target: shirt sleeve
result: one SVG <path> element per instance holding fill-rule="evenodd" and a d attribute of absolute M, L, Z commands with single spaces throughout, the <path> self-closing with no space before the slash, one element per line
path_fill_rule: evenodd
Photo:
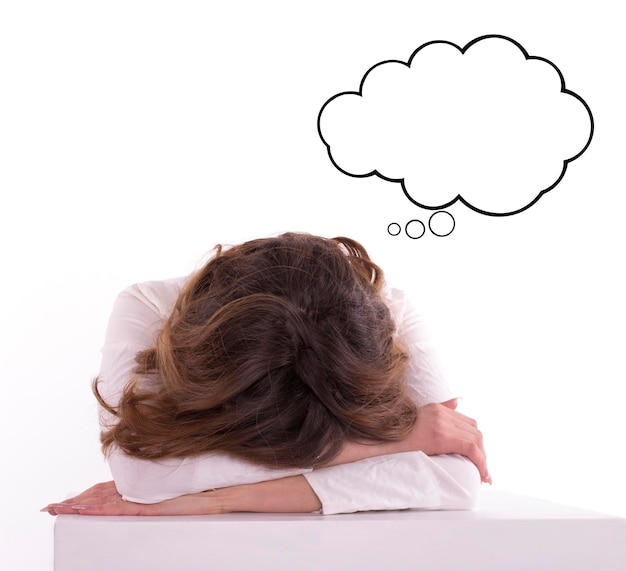
<path fill-rule="evenodd" d="M 126 500 L 144 503 L 153 503 L 187 494 L 200 492 L 209 489 L 251 483 L 280 478 L 307 472 L 303 469 L 272 470 L 219 452 L 203 454 L 192 458 L 169 458 L 155 461 L 136 458 L 126 454 L 114 446 L 106 457 L 118 490 Z M 98 385 L 100 393 L 106 402 L 113 407 L 117 406 L 125 385 L 132 376 L 137 352 L 154 346 L 158 334 L 171 311 L 186 278 L 137 284 L 126 289 L 117 297 L 110 317 L 104 344 Z M 100 422 L 102 429 L 115 422 L 115 417 L 100 409 Z M 146 377 L 145 382 L 159 383 L 157 379 Z"/>
<path fill-rule="evenodd" d="M 477 468 L 463 456 L 453 454 L 449 455 L 428 456 L 422 452 L 403 452 L 315 470 L 304 476 L 322 503 L 322 512 L 327 515 L 372 510 L 424 509 L 428 510 L 451 509 L 461 510 L 474 508 L 480 487 L 480 477 Z"/>
<path fill-rule="evenodd" d="M 444 402 L 455 397 L 445 379 L 445 375 L 437 352 L 430 338 L 424 321 L 404 292 L 398 289 L 390 289 L 387 294 L 391 311 L 397 325 L 397 334 L 405 344 L 409 355 L 407 386 L 409 396 L 419 407 L 427 404 Z"/>

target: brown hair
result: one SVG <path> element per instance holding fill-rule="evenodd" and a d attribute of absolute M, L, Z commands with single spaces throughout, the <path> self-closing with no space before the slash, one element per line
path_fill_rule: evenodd
<path fill-rule="evenodd" d="M 343 237 L 330 240 L 306 234 L 291 233 L 272 238 L 258 239 L 227 249 L 217 246 L 215 255 L 184 287 L 153 348 L 139 353 L 134 377 L 127 385 L 116 410 L 106 404 L 97 391 L 97 378 L 93 389 L 100 403 L 117 417 L 117 422 L 100 436 L 105 451 L 114 443 L 131 456 L 147 459 L 190 456 L 220 450 L 270 467 L 314 467 L 324 465 L 339 453 L 344 441 L 395 440 L 404 437 L 416 419 L 416 408 L 405 393 L 406 355 L 394 335 L 395 326 L 388 307 L 379 294 L 384 274 L 358 242 Z M 145 378 L 157 373 L 157 389 Z"/>

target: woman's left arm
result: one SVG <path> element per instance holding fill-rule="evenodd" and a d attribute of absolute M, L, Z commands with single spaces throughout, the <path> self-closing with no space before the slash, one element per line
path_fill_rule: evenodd
<path fill-rule="evenodd" d="M 125 501 L 117 489 L 114 481 L 95 485 L 78 496 L 45 507 L 40 511 L 46 511 L 52 515 L 76 514 L 83 515 L 140 515 L 145 516 L 168 515 L 196 515 L 219 514 L 234 512 L 318 512 L 322 506 L 312 488 L 301 475 L 247 485 L 235 486 L 186 495 L 156 503 L 147 504 Z"/>
<path fill-rule="evenodd" d="M 446 455 L 429 457 L 418 451 L 368 459 L 349 464 L 320 469 L 304 476 L 299 476 L 190 494 L 151 504 L 136 503 L 123 500 L 113 481 L 96 485 L 77 497 L 55 504 L 51 504 L 42 510 L 54 515 L 69 514 L 92 515 L 197 515 L 237 512 L 275 512 L 288 513 L 321 511 L 325 514 L 349 513 L 357 511 L 416 508 L 425 509 L 470 509 L 474 506 L 480 485 L 478 473 L 474 466 L 462 456 Z"/>
<path fill-rule="evenodd" d="M 456 412 L 456 400 L 448 387 L 437 356 L 421 318 L 402 291 L 389 290 L 390 306 L 398 327 L 398 334 L 406 344 L 409 354 L 408 393 L 418 407 L 418 419 L 409 437 L 400 443 L 392 443 L 385 455 L 313 471 L 304 475 L 323 505 L 323 513 L 339 513 L 368 510 L 416 508 L 429 509 L 471 509 L 475 504 L 479 494 L 481 480 L 490 483 L 482 437 L 475 421 Z"/>

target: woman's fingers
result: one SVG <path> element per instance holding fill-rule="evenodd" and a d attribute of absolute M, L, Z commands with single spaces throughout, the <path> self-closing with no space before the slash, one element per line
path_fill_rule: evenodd
<path fill-rule="evenodd" d="M 464 431 L 467 439 L 465 456 L 469 458 L 478 468 L 480 472 L 482 481 L 492 484 L 492 481 L 486 463 L 486 455 L 484 447 L 483 434 L 479 429 L 475 420 L 460 413 L 455 412 L 455 418 L 458 429 Z"/>
<path fill-rule="evenodd" d="M 42 512 L 46 511 L 52 515 L 69 514 L 74 514 L 79 513 L 71 507 L 74 505 L 99 505 L 113 501 L 117 498 L 121 498 L 117 490 L 113 481 L 100 483 L 93 486 L 76 496 L 67 499 L 61 502 L 51 504 L 41 509 Z"/>
<path fill-rule="evenodd" d="M 475 440 L 467 440 L 463 443 L 464 451 L 460 453 L 470 459 L 477 467 L 481 475 L 482 481 L 491 483 L 491 479 L 488 470 L 486 462 L 486 456 L 481 442 L 480 444 Z"/>
<path fill-rule="evenodd" d="M 413 449 L 422 451 L 429 455 L 456 453 L 466 456 L 476 465 L 484 482 L 492 483 L 487 467 L 482 433 L 477 427 L 476 420 L 459 413 L 446 403 L 441 404 L 431 404 L 420 407 L 413 437 Z"/>

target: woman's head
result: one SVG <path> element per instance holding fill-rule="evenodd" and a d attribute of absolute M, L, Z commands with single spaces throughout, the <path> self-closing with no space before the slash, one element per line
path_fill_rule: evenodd
<path fill-rule="evenodd" d="M 401 438 L 413 423 L 416 409 L 404 393 L 406 356 L 397 343 L 390 311 L 379 294 L 383 275 L 358 242 L 345 238 L 326 239 L 305 234 L 285 234 L 277 237 L 255 240 L 227 249 L 217 248 L 216 254 L 185 286 L 153 349 L 138 355 L 137 377 L 156 372 L 160 378 L 158 392 L 137 381 L 128 386 L 117 409 L 118 423 L 102 436 L 105 446 L 115 442 L 130 455 L 148 458 L 192 455 L 219 449 L 268 466 L 299 467 L 322 465 L 334 457 L 346 440 Z"/>

